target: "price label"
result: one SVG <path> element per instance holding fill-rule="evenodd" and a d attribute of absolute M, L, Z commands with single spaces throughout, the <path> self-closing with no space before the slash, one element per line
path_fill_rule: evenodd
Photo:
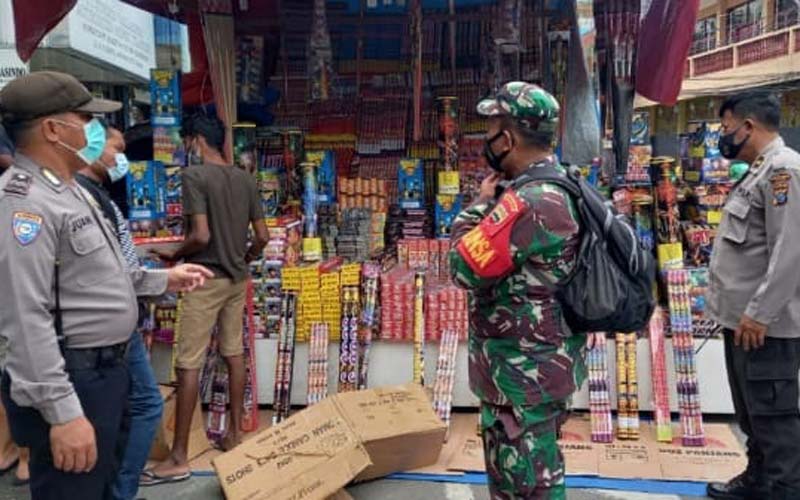
<path fill-rule="evenodd" d="M 707 214 L 707 220 L 708 224 L 713 225 L 718 225 L 721 223 L 722 219 L 722 212 L 720 211 L 708 211 Z"/>
<path fill-rule="evenodd" d="M 303 238 L 303 254 L 304 260 L 309 261 L 317 261 L 321 260 L 322 256 L 322 242 L 321 238 Z"/>
<path fill-rule="evenodd" d="M 460 181 L 459 172 L 455 171 L 444 171 L 438 173 L 439 194 L 457 195 L 460 191 Z"/>
<path fill-rule="evenodd" d="M 683 260 L 683 249 L 681 243 L 672 243 L 668 244 L 664 244 L 658 245 L 658 259 L 661 269 L 669 269 L 682 264 Z"/>

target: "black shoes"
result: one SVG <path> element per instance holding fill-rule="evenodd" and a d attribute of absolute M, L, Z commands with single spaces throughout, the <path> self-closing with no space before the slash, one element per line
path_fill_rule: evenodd
<path fill-rule="evenodd" d="M 770 492 L 768 484 L 758 481 L 746 472 L 734 478 L 727 483 L 709 483 L 707 487 L 707 495 L 713 499 L 726 500 L 770 500 Z"/>

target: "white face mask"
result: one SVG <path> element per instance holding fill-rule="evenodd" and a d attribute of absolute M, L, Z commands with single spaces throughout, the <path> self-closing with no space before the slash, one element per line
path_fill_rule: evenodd
<path fill-rule="evenodd" d="M 117 153 L 115 156 L 115 165 L 109 168 L 107 172 L 109 177 L 110 182 L 114 183 L 120 180 L 126 176 L 129 171 L 130 167 L 128 159 L 124 153 Z"/>

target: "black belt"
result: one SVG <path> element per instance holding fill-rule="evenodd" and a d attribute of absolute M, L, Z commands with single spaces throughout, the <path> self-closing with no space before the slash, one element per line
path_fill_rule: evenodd
<path fill-rule="evenodd" d="M 89 370 L 105 367 L 116 366 L 125 360 L 127 354 L 129 342 L 125 342 L 117 345 L 103 347 L 82 349 L 72 349 L 68 348 L 63 350 L 62 354 L 65 361 L 66 371 Z"/>

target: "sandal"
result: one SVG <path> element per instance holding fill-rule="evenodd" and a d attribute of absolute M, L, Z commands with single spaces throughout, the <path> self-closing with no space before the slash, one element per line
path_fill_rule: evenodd
<path fill-rule="evenodd" d="M 146 477 L 140 480 L 139 485 L 142 487 L 157 486 L 155 485 L 169 484 L 182 482 L 188 480 L 191 476 L 191 471 L 183 473 L 165 476 L 157 476 L 153 470 L 144 470 L 141 475 Z"/>

